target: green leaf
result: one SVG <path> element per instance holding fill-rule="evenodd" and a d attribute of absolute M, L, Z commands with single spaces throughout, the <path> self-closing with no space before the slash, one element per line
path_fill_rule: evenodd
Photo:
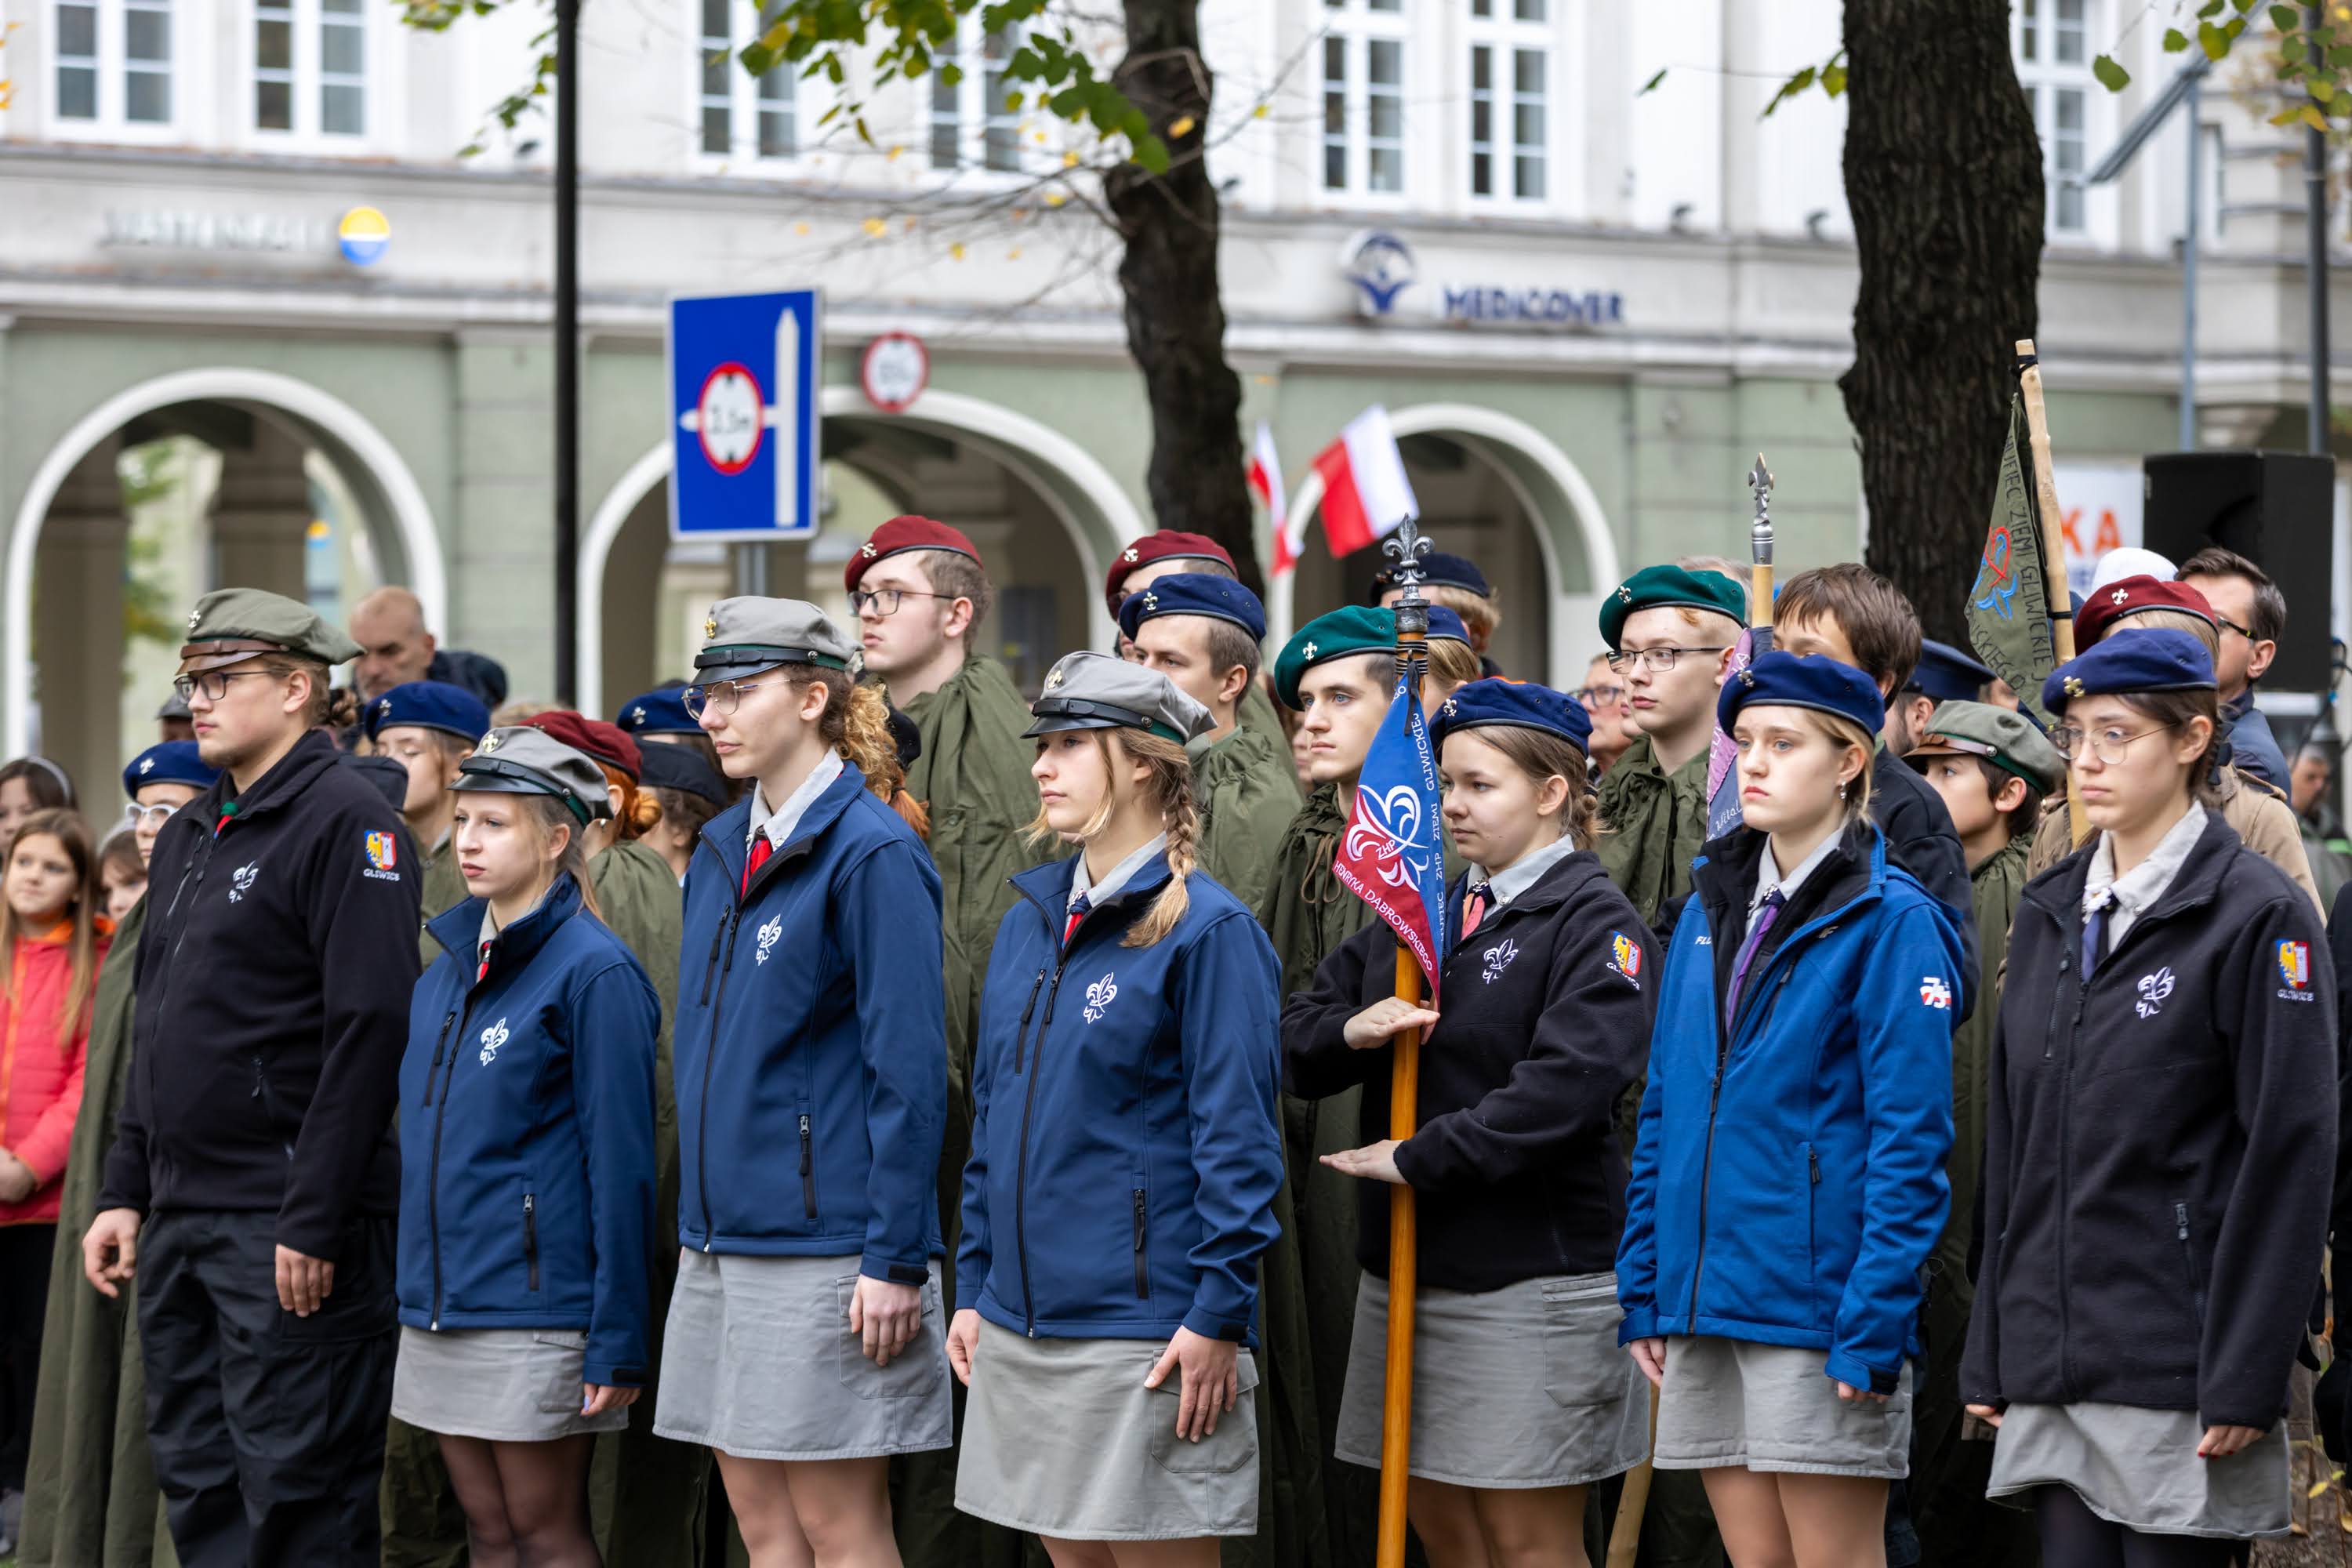
<path fill-rule="evenodd" d="M 2185 51 L 2189 46 L 2189 39 L 2177 28 L 2168 28 L 2163 36 L 2162 47 L 2166 53 L 2179 53 Z"/>
<path fill-rule="evenodd" d="M 1845 67 L 1833 62 L 1824 67 L 1821 75 L 1821 80 L 1824 92 L 1832 99 L 1842 96 L 1847 85 L 1848 74 Z"/>
<path fill-rule="evenodd" d="M 2352 46 L 2336 46 L 2326 50 L 2326 62 L 2329 68 L 2339 70 L 2352 68 Z"/>
<path fill-rule="evenodd" d="M 2321 105 L 2326 105 L 2334 100 L 2336 90 L 2334 85 L 2325 78 L 2314 77 L 2306 84 L 2306 89 L 2312 99 Z"/>
<path fill-rule="evenodd" d="M 2209 22 L 2201 22 L 2199 26 L 2198 37 L 2200 47 L 2210 60 L 2217 62 L 2226 58 L 2231 43 L 2224 32 Z M 2214 4 L 2219 5 L 2221 0 L 2213 0 Z"/>
<path fill-rule="evenodd" d="M 1170 154 L 1166 144 L 1157 136 L 1147 133 L 1133 148 L 1132 160 L 1154 174 L 1164 175 L 1170 167 Z"/>
<path fill-rule="evenodd" d="M 2093 62 L 2093 72 L 2097 80 L 2110 91 L 2121 91 L 2132 80 L 2128 71 L 2108 55 L 2099 54 Z"/>
<path fill-rule="evenodd" d="M 2283 34 L 2294 32 L 2300 25 L 2300 19 L 2294 8 L 2284 5 L 2273 5 L 2268 12 L 2273 24 Z"/>
<path fill-rule="evenodd" d="M 2209 0 L 2196 12 L 2199 19 L 2209 19 L 2220 14 L 2224 7 L 2224 0 Z"/>
<path fill-rule="evenodd" d="M 2241 16 L 2251 11 L 2257 0 L 2232 0 L 2232 4 Z"/>
<path fill-rule="evenodd" d="M 2314 106 L 2307 104 L 2301 107 L 2298 116 L 2307 126 L 2326 135 L 2329 129 L 2325 116 Z"/>
<path fill-rule="evenodd" d="M 744 47 L 738 57 L 747 72 L 755 77 L 763 74 L 777 63 L 776 53 L 763 42 L 755 42 Z"/>
<path fill-rule="evenodd" d="M 2247 25 L 2243 17 L 2232 17 L 2222 25 L 2222 29 L 2228 38 L 2233 41 L 2243 33 Z"/>
<path fill-rule="evenodd" d="M 2305 47 L 2302 38 L 2290 37 L 2282 39 L 2279 46 L 2282 60 L 2288 62 L 2298 62 L 2304 58 Z"/>
<path fill-rule="evenodd" d="M 1662 68 L 1639 89 L 1635 96 L 1639 97 L 1647 95 L 1658 88 L 1666 75 L 1669 68 Z"/>
<path fill-rule="evenodd" d="M 1800 70 L 1784 81 L 1762 111 L 1760 118 L 1769 118 L 1783 101 L 1798 96 L 1812 85 L 1816 76 L 1816 68 L 1809 66 Z"/>

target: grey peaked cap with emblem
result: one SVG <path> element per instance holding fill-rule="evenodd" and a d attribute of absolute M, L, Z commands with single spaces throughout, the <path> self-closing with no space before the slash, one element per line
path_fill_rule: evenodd
<path fill-rule="evenodd" d="M 1211 710 L 1179 689 L 1164 673 L 1108 655 L 1083 650 L 1066 655 L 1049 669 L 1042 693 L 1031 709 L 1035 721 L 1024 732 L 1024 739 L 1070 730 L 1125 727 L 1141 730 L 1181 744 L 1215 727 Z"/>
<path fill-rule="evenodd" d="M 784 664 L 798 663 L 846 670 L 859 648 L 818 606 L 806 601 L 737 595 L 714 603 L 702 626 L 705 645 L 694 662 L 698 684 L 739 679 Z"/>
<path fill-rule="evenodd" d="M 562 801 L 583 825 L 612 816 L 605 775 L 598 763 L 588 755 L 530 726 L 495 727 L 482 737 L 474 753 L 464 760 L 452 790 L 551 795 Z"/>

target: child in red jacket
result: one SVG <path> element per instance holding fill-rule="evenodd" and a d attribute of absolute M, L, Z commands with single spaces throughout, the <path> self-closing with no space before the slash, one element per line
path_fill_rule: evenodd
<path fill-rule="evenodd" d="M 83 1089 L 85 1053 L 95 978 L 111 928 L 99 912 L 92 837 L 77 812 L 53 808 L 26 818 L 9 847 L 0 879 L 0 958 L 5 991 L 0 991 L 0 1492 L 21 1490 L 62 1173 Z"/>

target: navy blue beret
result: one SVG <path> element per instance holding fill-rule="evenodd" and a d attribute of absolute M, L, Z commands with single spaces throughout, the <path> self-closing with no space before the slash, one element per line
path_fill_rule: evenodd
<path fill-rule="evenodd" d="M 1432 552 L 1417 558 L 1424 587 L 1447 587 L 1468 592 L 1483 597 L 1491 597 L 1491 587 L 1477 564 L 1465 557 L 1441 552 Z M 1397 586 L 1394 575 L 1397 567 L 1392 563 L 1375 574 L 1370 591 L 1370 602 L 1377 606 L 1384 595 Z"/>
<path fill-rule="evenodd" d="M 422 680 L 397 685 L 369 703 L 363 716 L 366 734 L 373 740 L 387 728 L 419 727 L 444 731 L 472 742 L 490 730 L 490 714 L 481 700 L 464 688 L 443 682 Z"/>
<path fill-rule="evenodd" d="M 138 790 L 149 784 L 170 783 L 208 789 L 218 776 L 218 770 L 202 762 L 197 742 L 191 741 L 173 741 L 152 745 L 137 755 L 125 769 L 121 779 L 126 795 L 135 800 Z"/>
<path fill-rule="evenodd" d="M 1991 670 L 1969 654 L 1955 647 L 1930 639 L 1922 639 L 1922 654 L 1906 688 L 1915 689 L 1937 701 L 1975 701 L 1994 678 Z"/>
<path fill-rule="evenodd" d="M 2149 627 L 2124 636 L 2109 636 L 2052 673 L 2042 687 L 2042 705 L 2053 714 L 2063 713 L 2070 699 L 2095 695 L 2217 689 L 2212 661 L 2202 642 L 2191 633 L 2168 627 Z"/>
<path fill-rule="evenodd" d="M 1429 640 L 1452 640 L 1469 647 L 1470 640 L 1465 625 L 1455 611 L 1442 605 L 1432 605 L 1427 607 L 1428 626 L 1426 636 Z"/>
<path fill-rule="evenodd" d="M 1805 708 L 1846 719 L 1872 736 L 1877 735 L 1885 721 L 1885 704 L 1875 681 L 1861 670 L 1822 655 L 1797 656 L 1777 649 L 1769 651 L 1725 681 L 1717 700 L 1717 726 L 1728 733 L 1738 712 L 1748 704 Z"/>
<path fill-rule="evenodd" d="M 723 808 L 732 803 L 728 784 L 698 750 L 689 746 L 657 742 L 640 748 L 639 784 L 646 787 L 672 789 L 700 797 Z"/>
<path fill-rule="evenodd" d="M 703 732 L 685 706 L 684 686 L 661 688 L 644 693 L 623 705 L 614 721 L 624 731 L 630 734 L 698 734 Z"/>
<path fill-rule="evenodd" d="M 1266 634 L 1264 607 L 1255 594 L 1235 580 L 1208 574 L 1182 573 L 1160 577 L 1125 599 L 1118 615 L 1121 632 L 1131 640 L 1143 621 L 1165 616 L 1204 616 L 1226 621 L 1244 629 L 1254 641 L 1262 641 Z"/>
<path fill-rule="evenodd" d="M 1592 722 L 1583 707 L 1569 695 L 1545 686 L 1487 677 L 1464 684 L 1440 704 L 1431 724 L 1433 743 L 1441 748 L 1449 734 L 1485 727 L 1506 726 L 1537 730 L 1564 739 L 1582 751 L 1588 749 Z"/>

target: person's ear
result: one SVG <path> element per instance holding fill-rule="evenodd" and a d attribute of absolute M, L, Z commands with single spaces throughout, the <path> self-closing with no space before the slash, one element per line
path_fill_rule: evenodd
<path fill-rule="evenodd" d="M 281 703 L 281 712 L 290 715 L 303 712 L 310 703 L 312 694 L 311 678 L 309 671 L 298 668 L 289 672 L 288 694 Z"/>
<path fill-rule="evenodd" d="M 1719 689 L 1731 675 L 1737 649 L 1736 646 L 1725 649 L 1717 656 L 1713 684 Z"/>
<path fill-rule="evenodd" d="M 2014 777 L 2005 779 L 1994 796 L 1992 804 L 1997 814 L 2006 815 L 2022 807 L 2028 792 L 2028 786 L 2023 780 Z"/>
<path fill-rule="evenodd" d="M 1239 704 L 1250 686 L 1250 675 L 1245 666 L 1234 665 L 1227 669 L 1218 689 L 1218 699 L 1221 703 Z"/>
<path fill-rule="evenodd" d="M 2200 714 L 2191 718 L 2180 726 L 2174 747 L 2175 759 L 2181 763 L 2191 763 L 2203 753 L 2211 742 L 2215 730 L 2213 722 Z"/>
<path fill-rule="evenodd" d="M 608 807 L 616 825 L 624 814 L 625 796 L 621 787 L 608 780 L 605 786 Z"/>
<path fill-rule="evenodd" d="M 814 724 L 820 721 L 830 698 L 829 690 L 823 682 L 813 681 L 801 689 L 798 716 L 803 724 Z"/>
<path fill-rule="evenodd" d="M 1578 787 L 1561 774 L 1550 774 L 1539 785 L 1535 801 L 1538 817 L 1549 817 L 1563 812 L 1570 797 L 1571 789 Z"/>
<path fill-rule="evenodd" d="M 551 865 L 560 863 L 572 839 L 573 828 L 570 822 L 555 825 L 549 835 L 547 858 Z"/>
<path fill-rule="evenodd" d="M 2259 679 L 2265 674 L 2276 657 L 2278 644 L 2271 638 L 2251 641 L 2247 674 L 2250 681 Z"/>
<path fill-rule="evenodd" d="M 942 624 L 942 635 L 949 639 L 961 639 L 971 630 L 975 607 L 971 598 L 959 596 L 949 603 Z"/>

